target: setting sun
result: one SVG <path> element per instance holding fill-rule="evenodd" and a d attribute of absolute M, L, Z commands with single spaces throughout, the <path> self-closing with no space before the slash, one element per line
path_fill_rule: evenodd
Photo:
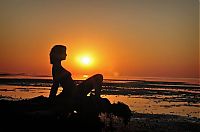
<path fill-rule="evenodd" d="M 80 66 L 87 66 L 87 67 L 92 65 L 93 61 L 93 57 L 92 59 L 91 56 L 87 55 L 81 55 L 77 57 L 77 62 L 78 62 Z"/>
<path fill-rule="evenodd" d="M 81 63 L 85 65 L 89 65 L 91 63 L 91 59 L 88 57 L 86 56 L 81 58 Z"/>

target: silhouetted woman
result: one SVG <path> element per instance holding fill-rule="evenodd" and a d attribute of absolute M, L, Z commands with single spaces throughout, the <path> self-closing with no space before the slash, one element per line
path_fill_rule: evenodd
<path fill-rule="evenodd" d="M 52 102 L 59 104 L 67 104 L 69 103 L 87 96 L 87 94 L 91 92 L 92 89 L 95 89 L 95 95 L 96 97 L 100 97 L 100 93 L 103 79 L 103 77 L 101 74 L 97 74 L 89 78 L 78 85 L 77 86 L 71 76 L 71 74 L 69 71 L 62 67 L 61 62 L 61 61 L 66 59 L 67 54 L 66 53 L 66 46 L 62 45 L 56 45 L 51 49 L 50 54 L 50 63 L 52 64 L 52 68 L 53 84 L 51 88 L 49 98 L 51 101 Z M 63 89 L 62 91 L 58 96 L 57 94 L 58 88 L 60 85 Z"/>

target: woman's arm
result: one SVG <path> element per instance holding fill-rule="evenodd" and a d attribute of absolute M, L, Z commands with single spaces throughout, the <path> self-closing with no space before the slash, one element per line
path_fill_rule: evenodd
<path fill-rule="evenodd" d="M 53 84 L 51 88 L 50 94 L 49 95 L 49 99 L 52 101 L 54 101 L 56 96 L 59 85 L 59 82 L 57 80 L 53 79 Z"/>

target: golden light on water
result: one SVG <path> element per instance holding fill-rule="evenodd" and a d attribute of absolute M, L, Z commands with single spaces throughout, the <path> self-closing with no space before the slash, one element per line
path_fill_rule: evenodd
<path fill-rule="evenodd" d="M 89 76 L 85 74 L 84 76 L 83 74 L 83 78 L 87 79 Z"/>

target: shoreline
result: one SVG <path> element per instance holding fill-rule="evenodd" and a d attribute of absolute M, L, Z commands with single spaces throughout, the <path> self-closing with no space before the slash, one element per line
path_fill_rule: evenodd
<path fill-rule="evenodd" d="M 117 80 L 110 80 L 104 83 L 103 92 L 102 90 L 103 97 L 108 98 L 112 103 L 115 102 L 120 101 L 128 104 L 132 111 L 133 115 L 130 122 L 126 127 L 122 125 L 119 120 L 113 121 L 113 129 L 116 129 L 118 131 L 145 131 L 149 132 L 162 131 L 166 132 L 169 131 L 177 132 L 176 131 L 188 132 L 189 131 L 193 132 L 200 131 L 200 117 L 194 117 L 189 114 L 184 116 L 179 113 L 174 112 L 172 108 L 175 108 L 179 112 L 183 112 L 182 109 L 186 112 L 194 108 L 196 112 L 196 116 L 200 115 L 200 104 L 199 100 L 200 98 L 199 94 L 200 90 L 200 85 L 188 85 L 187 83 L 181 82 L 156 81 L 136 80 Z M 42 95 L 48 95 L 51 84 L 51 80 L 46 81 L 46 79 L 16 79 L 4 79 L 6 80 L 0 78 L 0 100 L 7 98 L 8 100 L 12 100 L 16 98 L 16 94 L 19 93 L 19 99 L 23 99 L 25 97 L 32 97 Z M 171 110 L 173 113 L 166 114 L 164 110 Z M 108 125 L 106 129 L 112 129 Z M 155 110 L 158 112 L 160 111 L 164 113 L 156 113 Z M 140 107 L 144 110 L 140 110 L 139 106 Z"/>
<path fill-rule="evenodd" d="M 100 115 L 101 120 L 105 126 L 103 127 L 103 131 L 113 131 L 122 132 L 126 131 L 127 132 L 134 131 L 138 132 L 139 131 L 156 132 L 158 131 L 169 132 L 167 131 L 177 132 L 181 131 L 182 132 L 189 132 L 187 131 L 193 132 L 200 131 L 200 118 L 194 117 L 176 115 L 168 114 L 160 114 L 140 113 L 133 111 L 132 112 L 133 116 L 131 118 L 129 123 L 125 126 L 122 122 L 121 118 L 114 116 L 109 116 L 112 118 L 104 118 L 103 115 Z M 74 129 L 78 129 L 82 127 L 86 129 L 86 130 L 91 129 L 89 123 L 89 125 L 86 123 L 91 121 L 87 118 L 83 121 L 80 122 L 80 121 L 76 119 L 76 118 L 71 121 L 67 119 L 57 119 L 49 120 L 48 116 L 41 116 L 41 117 L 37 119 L 38 118 L 27 120 L 23 120 L 23 116 L 17 116 L 17 118 L 13 118 L 11 114 L 9 118 L 8 119 L 6 115 L 5 114 L 3 120 L 5 124 L 7 120 L 11 125 L 12 123 L 24 125 L 28 124 L 28 126 L 36 128 L 41 125 L 40 123 L 44 124 L 53 123 L 54 125 L 50 127 L 57 127 L 61 128 L 60 123 L 64 126 L 67 130 L 71 128 Z M 96 125 L 93 121 L 93 125 Z M 84 126 L 82 123 L 84 122 Z M 44 119 L 42 118 L 45 117 Z"/>

